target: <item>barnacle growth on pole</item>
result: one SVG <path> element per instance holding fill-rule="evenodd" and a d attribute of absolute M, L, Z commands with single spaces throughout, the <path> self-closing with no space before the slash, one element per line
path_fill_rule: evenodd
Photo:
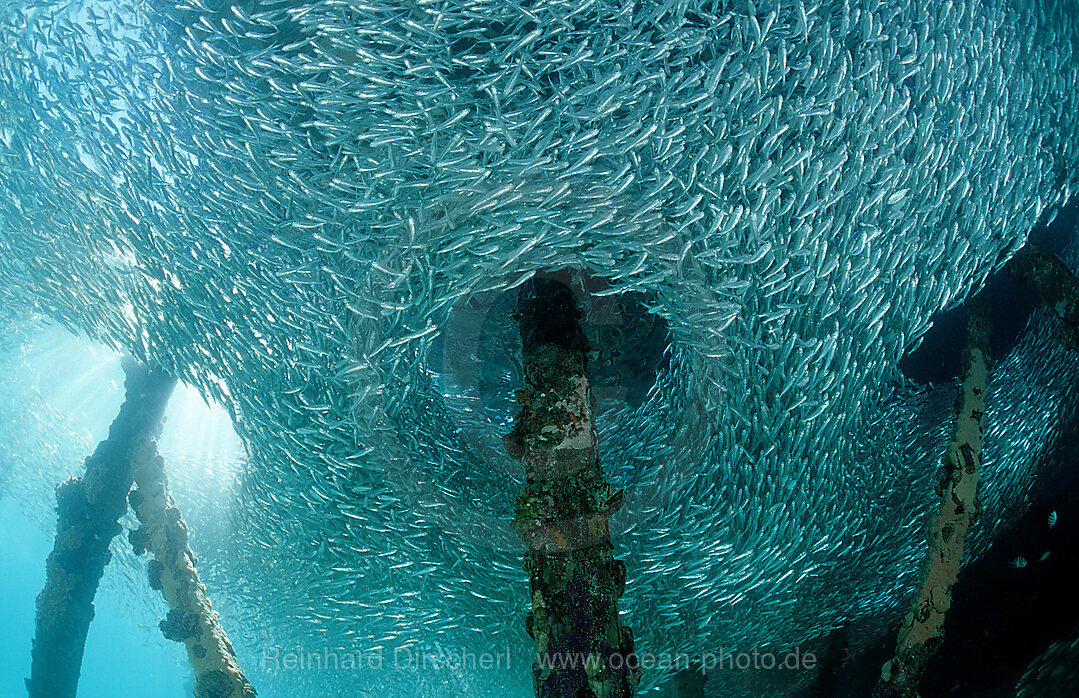
<path fill-rule="evenodd" d="M 987 293 L 976 295 L 969 306 L 968 345 L 964 352 L 961 394 L 957 403 L 958 417 L 952 441 L 944 460 L 945 472 L 940 488 L 942 503 L 928 530 L 929 550 L 923 565 L 922 583 L 900 631 L 895 657 L 884 664 L 881 680 L 873 694 L 879 698 L 906 698 L 914 696 L 928 660 L 942 641 L 944 616 L 951 603 L 951 588 L 958 575 L 966 532 L 978 512 L 976 495 L 981 456 L 982 419 L 985 412 L 989 319 Z M 1062 342 L 1070 349 L 1079 351 L 1079 279 L 1063 261 L 1036 243 L 1029 241 L 1008 261 L 1007 268 L 1012 277 L 1030 286 L 1062 321 Z M 1040 663 L 1034 663 L 1022 683 L 1028 695 L 1040 695 L 1038 686 L 1048 685 L 1061 677 L 1059 661 L 1053 660 L 1067 652 L 1056 647 Z"/>
<path fill-rule="evenodd" d="M 164 463 L 152 440 L 144 440 L 135 451 L 133 474 L 137 489 L 130 493 L 129 499 L 141 525 L 128 536 L 137 553 L 152 552 L 154 558 L 149 564 L 150 585 L 161 592 L 170 609 L 160 628 L 166 638 L 184 643 L 195 676 L 195 698 L 250 698 L 256 694 L 237 663 L 235 652 L 220 623 L 217 613 L 213 611 L 204 586 L 197 573 L 194 557 L 189 547 L 187 526 L 168 491 Z"/>

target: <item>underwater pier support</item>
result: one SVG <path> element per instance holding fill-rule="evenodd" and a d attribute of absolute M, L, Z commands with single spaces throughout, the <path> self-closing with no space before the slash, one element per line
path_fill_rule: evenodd
<path fill-rule="evenodd" d="M 521 331 L 525 386 L 517 395 L 522 408 L 507 442 L 510 451 L 525 462 L 526 488 L 517 496 L 514 528 L 527 545 L 524 565 L 530 580 L 532 606 L 525 627 L 536 644 L 536 660 L 532 668 L 536 698 L 576 697 L 623 698 L 634 695 L 640 678 L 631 630 L 621 622 L 617 603 L 625 588 L 626 566 L 614 557 L 607 520 L 624 500 L 621 492 L 612 492 L 602 473 L 598 457 L 592 396 L 587 376 L 588 345 L 581 327 L 581 313 L 569 288 L 549 280 L 535 280 L 522 291 L 514 314 Z"/>
<path fill-rule="evenodd" d="M 939 512 L 933 517 L 928 530 L 928 552 L 923 563 L 921 581 L 910 610 L 905 617 L 900 630 L 894 658 L 883 666 L 881 679 L 873 694 L 875 698 L 914 698 L 928 661 L 943 640 L 943 626 L 945 615 L 951 604 L 951 591 L 959 573 L 967 531 L 978 515 L 977 487 L 981 461 L 982 422 L 986 409 L 987 364 L 989 327 L 989 296 L 982 291 L 970 302 L 967 332 L 967 345 L 963 352 L 961 389 L 957 405 L 957 419 L 952 439 L 943 460 L 943 479 L 938 487 L 941 503 Z"/>
<path fill-rule="evenodd" d="M 1062 323 L 1063 341 L 1068 348 L 1079 351 L 1079 279 L 1061 259 L 1035 243 L 1028 241 L 1007 264 L 1007 268 L 1012 277 L 1032 287 L 1038 294 L 1054 311 Z"/>
<path fill-rule="evenodd" d="M 150 585 L 162 593 L 171 610 L 159 626 L 166 638 L 184 643 L 195 677 L 195 698 L 252 698 L 256 693 L 237 664 L 235 651 L 212 608 L 196 569 L 194 556 L 189 547 L 187 526 L 168 492 L 163 458 L 159 455 L 153 440 L 144 440 L 135 451 L 133 473 L 137 489 L 128 497 L 141 525 L 129 534 L 129 538 L 138 555 L 151 550 L 155 558 L 149 563 Z"/>
<path fill-rule="evenodd" d="M 45 585 L 36 602 L 35 633 L 31 655 L 31 675 L 26 684 L 30 698 L 75 698 L 88 629 L 94 615 L 93 601 L 105 567 L 110 559 L 109 543 L 122 530 L 119 520 L 127 510 L 127 495 L 133 480 L 132 461 L 136 445 L 159 434 L 167 404 L 177 380 L 170 375 L 125 359 L 125 400 L 105 439 L 86 460 L 84 476 L 73 477 L 57 486 L 58 518 L 53 550 L 47 558 Z"/>

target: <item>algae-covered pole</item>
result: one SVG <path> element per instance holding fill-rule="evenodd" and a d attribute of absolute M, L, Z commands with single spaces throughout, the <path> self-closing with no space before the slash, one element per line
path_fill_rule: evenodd
<path fill-rule="evenodd" d="M 957 402 L 958 416 L 952 439 L 944 458 L 943 479 L 939 487 L 941 498 L 940 510 L 931 521 L 928 533 L 929 550 L 923 565 L 920 585 L 910 611 L 905 618 L 899 634 L 895 657 L 884 665 L 881 679 L 874 693 L 875 698 L 914 697 L 928 660 L 943 640 L 943 622 L 951 601 L 951 590 L 958 576 L 967 531 L 978 511 L 977 488 L 981 458 L 982 422 L 986 407 L 987 364 L 989 324 L 987 295 L 981 292 L 969 305 L 967 346 L 963 352 L 961 393 Z"/>
<path fill-rule="evenodd" d="M 188 531 L 185 523 L 168 492 L 163 460 L 152 440 L 145 440 L 136 450 L 133 466 L 136 488 L 129 497 L 141 525 L 129 537 L 137 553 L 152 552 L 155 557 L 149 564 L 151 586 L 161 591 L 170 609 L 160 626 L 165 638 L 184 643 L 196 679 L 195 698 L 248 698 L 256 694 L 237 664 L 235 652 L 212 608 L 194 565 L 194 557 L 188 546 Z"/>
<path fill-rule="evenodd" d="M 94 614 L 93 600 L 104 569 L 110 558 L 109 544 L 122 528 L 118 522 L 128 508 L 126 498 L 133 479 L 131 465 L 134 446 L 159 434 L 167 402 L 175 385 L 174 377 L 126 359 L 124 363 L 126 398 L 106 437 L 86 461 L 85 474 L 80 478 L 71 478 L 57 487 L 58 519 L 54 547 L 46 562 L 46 583 L 37 600 L 35 636 L 32 647 L 31 676 L 26 682 L 30 698 L 75 698 L 88 628 Z"/>
<path fill-rule="evenodd" d="M 1008 263 L 1007 268 L 1014 278 L 1031 286 L 1054 311 L 1063 323 L 1063 335 L 1065 344 L 1073 350 L 1079 350 L 1079 277 L 1070 271 L 1064 262 L 1050 252 L 1029 241 Z"/>
<path fill-rule="evenodd" d="M 536 698 L 576 697 L 621 698 L 634 695 L 639 676 L 631 629 L 621 623 L 617 603 L 625 584 L 625 565 L 614 558 L 607 520 L 622 502 L 621 493 L 613 493 L 603 476 L 598 459 L 591 393 L 587 377 L 587 343 L 581 327 L 581 314 L 569 289 L 558 282 L 539 280 L 522 290 L 515 313 L 521 331 L 525 388 L 517 394 L 522 407 L 508 442 L 524 462 L 527 484 L 516 500 L 515 528 L 528 547 L 524 564 L 530 579 L 532 607 L 525 626 L 537 645 L 533 672 Z"/>

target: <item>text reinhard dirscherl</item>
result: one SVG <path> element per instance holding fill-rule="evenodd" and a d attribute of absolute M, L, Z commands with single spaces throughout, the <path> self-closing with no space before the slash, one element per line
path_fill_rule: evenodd
<path fill-rule="evenodd" d="M 364 651 L 324 648 L 320 650 L 286 649 L 279 646 L 270 646 L 263 649 L 260 668 L 267 671 L 327 671 L 402 670 L 422 671 L 448 669 L 453 670 L 506 670 L 510 668 L 512 655 L 508 647 L 502 652 L 426 651 L 410 645 L 396 648 L 391 653 L 382 648 Z M 718 652 L 693 655 L 686 653 L 637 653 L 625 657 L 616 653 L 606 659 L 610 668 L 618 671 L 626 667 L 632 669 L 674 671 L 692 669 L 704 672 L 742 670 L 813 670 L 818 660 L 812 652 L 802 652 L 800 648 L 778 653 L 756 650 L 745 652 L 730 652 L 720 648 Z M 597 656 L 567 653 L 547 655 L 539 658 L 541 663 L 554 669 L 572 670 L 578 667 L 594 666 L 603 659 Z"/>

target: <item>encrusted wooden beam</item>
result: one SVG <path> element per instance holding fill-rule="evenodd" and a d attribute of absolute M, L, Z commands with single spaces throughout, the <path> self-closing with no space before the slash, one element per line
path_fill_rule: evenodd
<path fill-rule="evenodd" d="M 160 433 L 165 408 L 176 382 L 173 377 L 130 360 L 124 360 L 126 398 L 105 439 L 86 460 L 84 476 L 69 479 L 57 487 L 58 519 L 54 547 L 46 562 L 46 583 L 37 601 L 30 679 L 25 680 L 30 698 L 75 698 L 88 628 L 94 616 L 93 601 L 104 569 L 110 558 L 109 545 L 121 529 L 119 520 L 127 510 L 126 498 L 133 479 L 131 464 L 136 445 Z"/>
<path fill-rule="evenodd" d="M 522 406 L 508 444 L 525 465 L 527 484 L 516 500 L 515 529 L 528 546 L 524 565 L 529 575 L 533 606 L 525 625 L 535 643 L 534 686 L 536 698 L 623 698 L 634 695 L 640 677 L 630 628 L 621 623 L 617 602 L 624 590 L 626 570 L 622 562 L 614 558 L 607 518 L 622 504 L 621 492 L 612 492 L 603 475 L 598 459 L 591 393 L 587 376 L 587 343 L 580 325 L 582 315 L 569 289 L 555 281 L 535 281 L 521 295 L 514 315 L 520 326 L 526 387 L 517 394 Z"/>
<path fill-rule="evenodd" d="M 1039 295 L 1044 302 L 1051 307 L 1062 322 L 1063 340 L 1066 346 L 1074 350 L 1079 350 L 1079 279 L 1060 258 L 1033 242 L 1027 242 L 1008 263 L 1007 268 L 1010 274 L 1016 279 L 1031 286 Z"/>
<path fill-rule="evenodd" d="M 987 365 L 989 324 L 987 295 L 982 293 L 972 299 L 968 309 L 968 342 L 963 354 L 961 391 L 957 404 L 957 422 L 943 464 L 943 479 L 937 490 L 941 497 L 940 509 L 930 523 L 928 534 L 928 552 L 923 564 L 921 582 L 910 611 L 906 616 L 900 630 L 895 656 L 884 665 L 881 678 L 874 692 L 875 698 L 913 698 L 929 659 L 943 640 L 944 617 L 951 603 L 951 590 L 958 576 L 967 532 L 978 512 L 977 488 L 981 459 L 982 422 L 986 408 Z"/>
<path fill-rule="evenodd" d="M 188 546 L 188 529 L 168 490 L 164 462 L 152 440 L 145 440 L 135 452 L 133 472 L 137 489 L 130 494 L 130 501 L 141 525 L 128 536 L 137 553 L 153 552 L 154 559 L 149 563 L 150 585 L 162 593 L 171 610 L 159 625 L 165 637 L 183 643 L 196 678 L 194 693 L 196 698 L 250 698 L 256 694 L 237 663 L 235 652 L 214 611 L 195 567 L 194 556 Z"/>

